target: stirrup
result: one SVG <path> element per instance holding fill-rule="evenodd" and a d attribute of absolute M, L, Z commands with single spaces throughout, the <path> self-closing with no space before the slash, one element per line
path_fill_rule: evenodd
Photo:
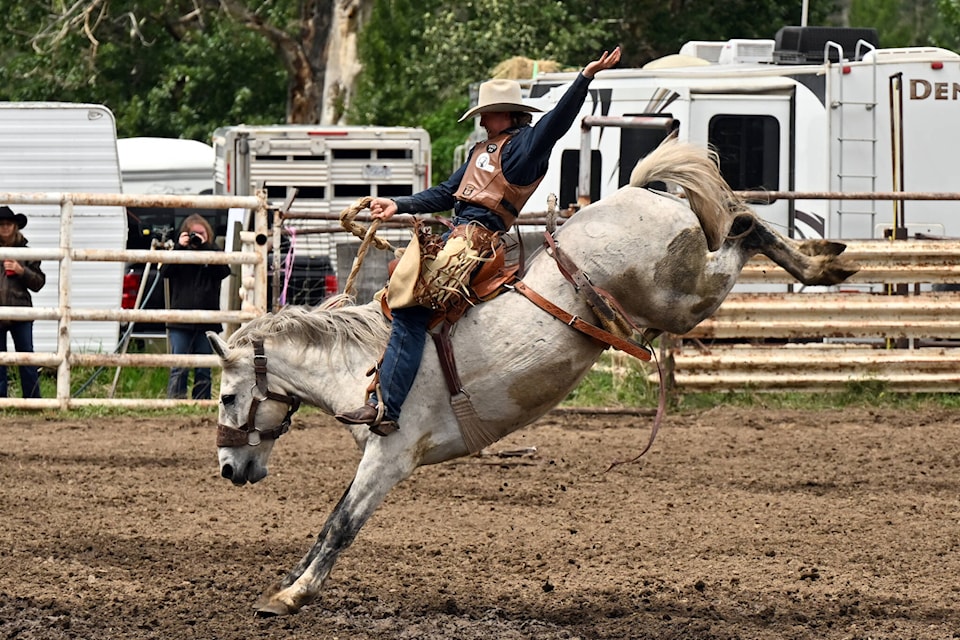
<path fill-rule="evenodd" d="M 380 421 L 370 426 L 369 430 L 373 433 L 379 436 L 384 437 L 388 436 L 393 433 L 399 431 L 399 427 L 396 421 L 387 419 Z"/>

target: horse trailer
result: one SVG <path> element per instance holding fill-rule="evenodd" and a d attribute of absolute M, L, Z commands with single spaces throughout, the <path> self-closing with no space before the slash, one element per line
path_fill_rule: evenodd
<path fill-rule="evenodd" d="M 352 260 L 338 261 L 338 255 L 355 256 L 357 239 L 342 232 L 338 218 L 341 212 L 366 196 L 396 197 L 414 194 L 430 185 L 431 145 L 428 132 L 420 128 L 369 126 L 274 125 L 239 125 L 217 129 L 212 137 L 215 154 L 215 194 L 249 195 L 262 188 L 272 209 L 281 209 L 292 197 L 290 214 L 285 222 L 286 233 L 281 240 L 282 261 L 290 265 L 290 295 L 286 295 L 286 286 L 275 296 L 270 291 L 269 300 L 314 305 L 339 289 L 338 283 L 346 282 Z M 382 264 L 375 259 L 365 270 L 376 283 L 372 290 L 379 288 L 386 277 L 386 258 Z M 409 238 L 408 230 L 382 230 L 380 235 L 392 242 L 404 244 Z M 371 293 L 369 286 L 360 287 L 361 298 Z M 273 277 L 268 280 L 272 289 Z"/>
<path fill-rule="evenodd" d="M 295 191 L 291 212 L 309 217 L 295 220 L 297 251 L 308 256 L 327 255 L 335 260 L 335 248 L 329 234 L 322 231 L 340 227 L 337 218 L 344 209 L 366 196 L 395 197 L 409 195 L 428 187 L 430 183 L 431 144 L 428 132 L 420 128 L 366 126 L 270 125 L 240 125 L 217 129 L 212 137 L 215 154 L 215 193 L 229 195 L 251 195 L 259 188 L 265 189 L 270 208 L 280 208 Z"/>
<path fill-rule="evenodd" d="M 721 172 L 734 190 L 850 193 L 954 191 L 949 172 L 956 149 L 960 147 L 960 121 L 955 117 L 960 99 L 960 54 L 940 48 L 926 47 L 879 49 L 874 29 L 784 27 L 773 40 L 740 40 L 687 43 L 678 54 L 658 59 L 641 68 L 604 70 L 593 80 L 578 122 L 554 148 L 547 176 L 527 204 L 526 211 L 543 211 L 549 194 L 558 194 L 560 206 L 589 202 L 610 194 L 628 182 L 634 164 L 674 131 L 680 140 L 710 146 L 718 152 Z M 751 203 L 760 216 L 794 238 L 868 239 L 890 237 L 960 237 L 957 201 L 923 201 L 759 198 Z M 527 102 L 547 111 L 557 102 L 573 75 L 553 72 L 532 79 Z"/>
<path fill-rule="evenodd" d="M 114 115 L 106 106 L 94 104 L 40 102 L 1 102 L 0 110 L 0 187 L 2 192 L 122 193 Z M 116 309 L 120 307 L 124 265 L 118 262 L 74 261 L 71 268 L 71 303 L 74 308 L 95 309 Z M 74 209 L 72 248 L 124 250 L 127 237 L 126 215 L 122 206 L 78 205 Z M 60 206 L 44 204 L 23 204 L 10 207 L 27 216 L 28 223 L 24 231 L 31 249 L 56 249 L 60 247 Z M 119 322 L 113 321 L 73 321 L 70 327 L 71 348 L 75 351 L 110 352 L 117 346 Z M 51 308 L 59 307 L 59 263 L 43 260 L 41 267 L 47 277 L 45 286 L 33 296 L 33 306 Z M 34 327 L 34 347 L 39 352 L 57 352 L 58 324 L 55 320 L 36 320 Z"/>

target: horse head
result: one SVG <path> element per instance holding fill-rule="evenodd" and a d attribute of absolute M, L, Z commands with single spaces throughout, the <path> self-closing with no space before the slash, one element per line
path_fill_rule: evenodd
<path fill-rule="evenodd" d="M 367 381 L 366 372 L 382 350 L 389 329 L 377 305 L 345 306 L 343 297 L 335 297 L 317 308 L 288 307 L 276 313 L 266 314 L 246 324 L 226 341 L 209 331 L 207 337 L 222 366 L 217 443 L 221 475 L 237 485 L 259 482 L 268 474 L 267 462 L 276 440 L 289 429 L 293 415 L 302 402 L 319 408 L 330 415 L 360 403 Z M 353 434 L 360 446 L 367 435 L 366 429 L 356 429 Z"/>
<path fill-rule="evenodd" d="M 215 333 L 208 331 L 207 336 L 214 350 L 221 359 L 223 368 L 221 385 L 217 440 L 219 463 L 222 477 L 229 479 L 236 485 L 258 482 L 268 475 L 267 462 L 276 440 L 288 430 L 292 414 L 300 407 L 299 396 L 289 394 L 277 386 L 279 380 L 267 378 L 268 363 L 261 340 L 251 344 L 252 357 L 248 358 L 245 349 L 231 347 Z M 253 366 L 246 366 L 246 362 L 252 362 Z"/>

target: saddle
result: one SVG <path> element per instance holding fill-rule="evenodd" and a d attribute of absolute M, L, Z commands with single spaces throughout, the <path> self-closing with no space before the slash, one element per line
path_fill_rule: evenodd
<path fill-rule="evenodd" d="M 389 283 L 385 293 L 380 299 L 385 316 L 392 318 L 391 310 L 418 305 L 433 309 L 434 313 L 429 326 L 432 329 L 443 323 L 451 325 L 456 323 L 470 307 L 492 299 L 505 290 L 504 285 L 514 281 L 521 265 L 520 260 L 508 263 L 507 256 L 508 245 L 501 234 L 474 223 L 452 227 L 447 238 L 433 232 L 430 226 L 418 220 L 415 224 L 415 241 L 411 241 L 400 258 L 392 261 L 389 267 Z"/>
<path fill-rule="evenodd" d="M 525 285 L 517 276 L 522 269 L 522 258 L 513 263 L 506 260 L 507 248 L 501 234 L 473 224 L 453 228 L 446 242 L 418 223 L 415 239 L 392 268 L 387 293 L 380 298 L 383 313 L 392 319 L 391 309 L 418 304 L 435 310 L 428 329 L 435 344 L 450 397 L 450 403 L 469 451 L 475 453 L 500 438 L 479 417 L 460 381 L 450 337 L 451 328 L 471 306 L 493 299 L 503 291 L 514 290 L 551 315 L 603 345 L 621 350 L 642 360 L 650 360 L 650 350 L 627 337 L 637 331 L 611 295 L 591 284 L 586 276 L 558 247 L 549 233 L 545 233 L 545 241 L 565 278 L 584 296 L 604 328 L 596 326 L 558 307 Z M 373 391 L 379 383 L 379 365 L 368 372 L 375 376 L 367 391 Z"/>

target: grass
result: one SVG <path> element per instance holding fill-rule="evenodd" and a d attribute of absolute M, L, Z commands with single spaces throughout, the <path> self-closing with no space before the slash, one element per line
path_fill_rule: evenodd
<path fill-rule="evenodd" d="M 116 386 L 111 396 L 116 398 L 157 399 L 166 398 L 166 390 L 169 373 L 169 368 L 147 367 L 137 367 L 121 368 L 118 375 L 115 367 L 73 367 L 71 371 L 71 396 L 75 398 L 110 398 L 116 376 Z M 211 408 L 185 403 L 174 408 L 160 409 L 141 409 L 111 406 L 88 406 L 72 409 L 70 415 L 85 416 L 136 415 L 151 413 L 193 415 L 210 414 Z M 41 396 L 45 398 L 54 398 L 57 394 L 57 371 L 53 369 L 40 369 Z M 8 396 L 21 397 L 21 390 L 18 367 L 8 367 Z M 220 369 L 214 368 L 212 374 L 214 391 L 219 388 Z M 32 411 L 12 408 L 3 412 L 12 414 Z"/>
<path fill-rule="evenodd" d="M 960 394 L 904 393 L 890 391 L 884 382 L 877 380 L 862 380 L 848 383 L 834 392 L 763 392 L 748 388 L 732 391 L 680 394 L 669 399 L 672 410 L 700 410 L 722 405 L 774 409 L 832 409 L 859 406 L 899 408 L 906 410 L 923 406 L 936 406 L 949 409 L 960 409 Z M 651 367 L 619 352 L 605 352 L 599 361 L 561 405 L 571 407 L 621 407 L 656 408 L 660 386 L 648 379 L 648 371 L 655 372 Z"/>
<path fill-rule="evenodd" d="M 719 406 L 755 407 L 769 409 L 831 409 L 866 406 L 904 409 L 935 406 L 948 409 L 960 409 L 960 394 L 897 393 L 889 391 L 883 382 L 876 380 L 850 382 L 835 392 L 762 392 L 747 388 L 733 391 L 681 394 L 670 398 L 671 411 L 694 411 Z M 619 352 L 606 352 L 581 382 L 560 405 L 566 407 L 656 408 L 660 386 L 648 379 L 649 366 Z M 121 398 L 166 398 L 167 368 L 132 367 L 121 369 L 113 397 Z M 93 398 L 108 398 L 114 381 L 116 368 L 78 368 L 72 370 L 72 393 L 74 397 Z M 137 415 L 154 413 L 180 415 L 210 415 L 211 408 L 185 403 L 174 408 L 162 409 L 138 409 L 126 407 L 90 406 L 71 410 L 71 414 L 81 416 Z M 44 397 L 56 397 L 56 370 L 41 370 L 41 390 Z M 20 396 L 19 378 L 16 367 L 8 367 L 10 397 Z M 219 388 L 220 369 L 212 370 L 214 391 Z M 7 409 L 6 414 L 29 410 Z"/>

